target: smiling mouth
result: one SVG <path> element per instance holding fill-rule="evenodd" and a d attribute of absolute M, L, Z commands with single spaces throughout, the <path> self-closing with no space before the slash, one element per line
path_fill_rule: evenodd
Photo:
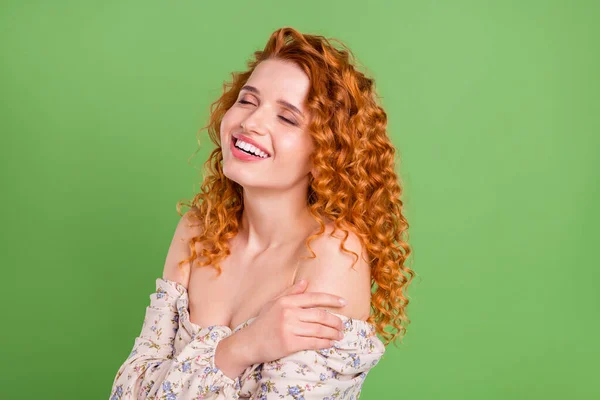
<path fill-rule="evenodd" d="M 259 149 L 255 146 L 240 139 L 232 137 L 234 147 L 243 152 L 249 155 L 254 156 L 258 158 L 269 158 L 270 156 L 269 154 Z"/>

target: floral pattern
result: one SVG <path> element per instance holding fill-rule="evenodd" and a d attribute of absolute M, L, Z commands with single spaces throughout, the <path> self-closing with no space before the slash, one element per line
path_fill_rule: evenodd
<path fill-rule="evenodd" d="M 290 399 L 299 400 L 318 399 L 323 400 L 358 399 L 368 371 L 376 365 L 385 352 L 385 347 L 375 334 L 375 327 L 365 321 L 357 320 L 336 313 L 344 322 L 344 337 L 327 349 L 301 351 L 273 361 L 252 365 L 239 376 L 233 379 L 225 375 L 214 363 L 215 350 L 220 340 L 249 325 L 255 318 L 250 319 L 232 330 L 227 326 L 218 325 L 202 327 L 190 322 L 187 289 L 177 282 L 158 278 L 156 282 L 156 292 L 150 295 L 150 304 L 147 308 L 140 335 L 134 341 L 133 349 L 119 369 L 113 383 L 109 400 L 152 399 L 180 400 L 195 399 Z"/>

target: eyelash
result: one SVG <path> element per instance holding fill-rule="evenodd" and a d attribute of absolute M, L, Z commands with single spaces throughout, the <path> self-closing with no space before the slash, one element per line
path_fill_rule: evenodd
<path fill-rule="evenodd" d="M 288 119 L 281 116 L 278 116 L 279 118 L 288 123 L 295 126 L 297 125 L 296 123 Z M 238 103 L 243 104 L 254 104 L 245 100 L 239 100 Z"/>

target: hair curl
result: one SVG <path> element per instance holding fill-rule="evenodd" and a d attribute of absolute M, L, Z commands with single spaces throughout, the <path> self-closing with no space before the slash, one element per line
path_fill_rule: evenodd
<path fill-rule="evenodd" d="M 259 63 L 270 58 L 293 62 L 307 74 L 310 80 L 310 87 L 305 104 L 312 118 L 309 128 L 316 150 L 311 156 L 316 176 L 311 176 L 307 197 L 307 205 L 312 215 L 321 226 L 320 232 L 307 238 L 306 245 L 314 256 L 309 243 L 325 232 L 325 219 L 333 222 L 335 230 L 339 229 L 347 235 L 350 230 L 358 236 L 367 251 L 371 267 L 372 309 L 368 322 L 373 323 L 386 345 L 403 336 L 410 321 L 405 311 L 410 300 L 403 294 L 416 274 L 405 263 L 412 250 L 407 242 L 409 225 L 402 212 L 401 189 L 394 168 L 395 149 L 386 133 L 387 115 L 377 103 L 374 81 L 355 69 L 353 53 L 341 42 L 321 36 L 302 34 L 289 26 L 273 32 L 263 51 L 254 51 L 254 58 L 247 62 L 248 71 L 232 73 L 232 81 L 224 83 L 222 96 L 210 106 L 209 123 L 200 130 L 207 129 L 211 140 L 216 146 L 205 163 L 205 173 L 200 192 L 189 202 L 177 202 L 177 211 L 181 217 L 181 204 L 194 209 L 196 218 L 203 226 L 202 232 L 190 242 L 191 257 L 179 263 L 192 262 L 199 256 L 203 258 L 197 265 L 214 267 L 221 273 L 219 262 L 231 253 L 227 242 L 237 234 L 243 209 L 242 186 L 224 176 L 222 168 L 223 153 L 220 144 L 220 125 L 226 111 L 234 105 L 241 89 Z M 194 244 L 198 242 L 203 245 L 198 256 Z M 395 332 L 385 331 L 388 326 L 394 327 Z M 340 45 L 340 49 L 333 47 L 332 40 Z M 344 238 L 341 249 L 348 252 L 344 247 Z"/>

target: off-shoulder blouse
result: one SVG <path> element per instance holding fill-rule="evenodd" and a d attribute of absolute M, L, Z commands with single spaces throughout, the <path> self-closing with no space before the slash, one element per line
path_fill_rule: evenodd
<path fill-rule="evenodd" d="M 215 350 L 219 341 L 252 323 L 257 317 L 252 318 L 233 329 L 220 325 L 201 327 L 190 321 L 188 305 L 189 300 L 186 288 L 178 282 L 157 278 L 155 293 L 151 294 L 140 335 L 135 339 L 132 351 L 120 367 L 114 380 L 110 396 L 110 400 L 141 399 L 165 399 L 169 400 L 206 399 L 320 399 L 324 400 L 358 399 L 362 385 L 369 370 L 375 366 L 384 354 L 385 346 L 376 335 L 374 326 L 366 321 L 354 319 L 335 313 L 344 323 L 344 336 L 328 349 L 300 351 L 274 361 L 251 365 L 239 376 L 233 379 L 225 375 L 214 363 Z"/>

